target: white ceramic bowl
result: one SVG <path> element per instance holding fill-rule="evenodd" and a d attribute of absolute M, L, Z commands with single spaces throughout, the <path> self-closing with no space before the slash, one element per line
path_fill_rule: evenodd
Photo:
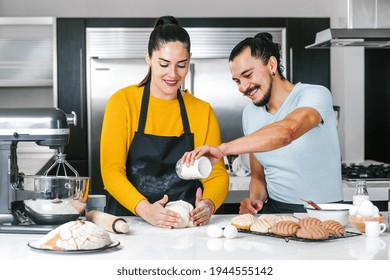
<path fill-rule="evenodd" d="M 318 219 L 322 221 L 329 220 L 335 220 L 339 222 L 344 226 L 348 225 L 349 221 L 348 217 L 349 215 L 349 209 L 354 206 L 352 204 L 334 203 L 327 203 L 323 204 L 318 204 L 319 207 L 321 207 L 321 210 L 313 209 L 315 208 L 310 205 L 305 206 L 305 208 L 310 217 L 313 217 Z"/>

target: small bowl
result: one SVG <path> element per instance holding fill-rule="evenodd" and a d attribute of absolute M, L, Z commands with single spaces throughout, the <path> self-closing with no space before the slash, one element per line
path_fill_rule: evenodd
<path fill-rule="evenodd" d="M 377 221 L 380 223 L 384 223 L 384 217 L 385 216 L 381 215 L 378 217 L 365 217 L 349 216 L 349 221 L 352 226 L 358 231 L 362 233 L 365 233 L 365 222 L 368 221 Z"/>
<path fill-rule="evenodd" d="M 351 204 L 333 203 L 325 203 L 323 204 L 316 204 L 321 208 L 320 210 L 316 209 L 310 205 L 304 206 L 306 210 L 310 217 L 316 218 L 322 221 L 330 220 L 334 220 L 339 222 L 340 223 L 344 226 L 346 226 L 349 222 L 348 218 L 349 214 L 349 209 L 353 207 L 353 205 Z"/>

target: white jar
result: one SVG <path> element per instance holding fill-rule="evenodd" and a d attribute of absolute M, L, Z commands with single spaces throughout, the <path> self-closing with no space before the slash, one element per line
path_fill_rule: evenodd
<path fill-rule="evenodd" d="M 193 165 L 187 167 L 186 165 L 181 163 L 181 160 L 178 161 L 176 165 L 176 172 L 178 176 L 182 179 L 187 180 L 200 179 L 208 177 L 211 173 L 212 169 L 212 165 L 210 161 L 207 157 L 201 157 L 195 161 Z"/>

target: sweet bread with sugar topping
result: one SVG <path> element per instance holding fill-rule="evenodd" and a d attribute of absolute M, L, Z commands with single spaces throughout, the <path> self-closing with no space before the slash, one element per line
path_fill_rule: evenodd
<path fill-rule="evenodd" d="M 235 226 L 237 228 L 243 229 L 247 229 L 249 230 L 251 225 L 256 221 L 256 217 L 254 215 L 247 213 L 249 214 L 241 214 L 232 218 L 231 223 L 231 225 Z"/>
<path fill-rule="evenodd" d="M 272 226 L 272 228 L 268 231 L 275 234 L 279 236 L 289 237 L 290 236 L 294 236 L 299 228 L 300 227 L 299 224 L 293 221 L 280 221 Z"/>
<path fill-rule="evenodd" d="M 301 238 L 317 240 L 323 239 L 327 239 L 329 236 L 329 234 L 327 230 L 325 229 L 320 225 L 308 225 L 306 226 L 301 228 L 297 230 L 296 235 L 297 237 Z"/>
<path fill-rule="evenodd" d="M 328 231 L 330 235 L 344 235 L 346 231 L 344 226 L 340 223 L 334 220 L 327 220 L 322 222 L 321 226 Z"/>
<path fill-rule="evenodd" d="M 306 217 L 299 220 L 299 224 L 302 228 L 303 227 L 310 225 L 321 225 L 322 221 L 318 219 L 313 217 Z"/>

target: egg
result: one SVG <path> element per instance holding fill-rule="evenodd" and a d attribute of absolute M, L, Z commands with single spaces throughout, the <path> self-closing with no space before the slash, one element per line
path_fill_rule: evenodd
<path fill-rule="evenodd" d="M 223 234 L 225 238 L 231 239 L 236 237 L 238 233 L 238 231 L 236 227 L 231 225 L 227 225 L 223 231 Z"/>
<path fill-rule="evenodd" d="M 370 217 L 373 215 L 373 211 L 374 213 L 373 207 L 367 206 L 368 205 L 363 205 L 358 208 L 358 214 L 364 217 Z"/>
<path fill-rule="evenodd" d="M 220 227 L 216 225 L 211 225 L 207 227 L 206 231 L 209 237 L 214 238 L 219 238 L 223 236 L 223 229 Z"/>
<path fill-rule="evenodd" d="M 357 215 L 359 206 L 355 205 L 353 206 L 349 209 L 349 215 L 354 216 L 356 216 Z"/>
<path fill-rule="evenodd" d="M 372 202 L 368 200 L 365 200 L 361 202 L 360 206 L 366 206 L 373 207 L 373 203 Z"/>
<path fill-rule="evenodd" d="M 374 205 L 373 208 L 373 214 L 375 215 L 379 215 L 379 211 L 378 207 Z"/>

